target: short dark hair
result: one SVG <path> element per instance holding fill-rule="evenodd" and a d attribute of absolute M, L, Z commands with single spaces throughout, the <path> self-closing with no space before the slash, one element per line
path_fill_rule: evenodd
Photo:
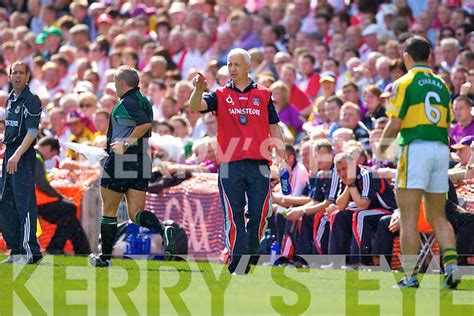
<path fill-rule="evenodd" d="M 298 57 L 304 59 L 309 59 L 312 64 L 315 64 L 316 61 L 314 55 L 313 55 L 309 52 L 304 52 Z"/>
<path fill-rule="evenodd" d="M 14 61 L 10 68 L 9 74 L 11 75 L 13 70 L 13 67 L 16 65 L 20 65 L 24 66 L 25 70 L 27 75 L 30 76 L 31 72 L 29 66 L 24 62 L 20 60 Z"/>
<path fill-rule="evenodd" d="M 453 102 L 453 103 L 456 102 L 464 101 L 467 105 L 472 107 L 473 106 L 471 98 L 468 98 L 470 97 L 463 95 L 459 95 L 461 96 L 456 97 Z"/>
<path fill-rule="evenodd" d="M 342 99 L 340 97 L 336 96 L 331 96 L 326 99 L 326 103 L 332 102 L 336 103 L 339 108 L 341 108 L 344 103 Z"/>
<path fill-rule="evenodd" d="M 159 121 L 156 123 L 156 127 L 161 126 L 165 126 L 170 130 L 171 134 L 173 134 L 175 130 L 174 126 L 169 123 L 170 122 L 164 121 Z"/>
<path fill-rule="evenodd" d="M 125 65 L 121 65 L 118 69 L 115 75 L 115 79 L 118 80 L 122 80 L 128 87 L 132 87 L 134 88 L 138 86 L 139 84 L 139 76 L 137 70 L 131 67 Z"/>
<path fill-rule="evenodd" d="M 406 41 L 406 46 L 405 51 L 412 57 L 413 61 L 418 62 L 427 62 L 431 51 L 431 45 L 429 41 L 425 38 L 420 36 L 413 36 Z"/>
<path fill-rule="evenodd" d="M 53 137 L 46 136 L 46 137 L 41 138 L 38 142 L 38 146 L 41 147 L 49 146 L 51 147 L 51 151 L 57 151 L 59 154 L 60 149 L 60 145 L 59 140 Z"/>

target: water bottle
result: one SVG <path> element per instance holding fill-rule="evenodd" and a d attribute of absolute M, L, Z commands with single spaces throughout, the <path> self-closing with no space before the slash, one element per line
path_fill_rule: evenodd
<path fill-rule="evenodd" d="M 151 250 L 151 240 L 147 234 L 144 234 L 142 238 L 142 253 L 146 255 L 150 254 Z"/>
<path fill-rule="evenodd" d="M 279 172 L 281 189 L 283 194 L 286 195 L 290 195 L 292 191 L 291 189 L 290 178 L 289 180 L 290 176 L 288 169 L 284 168 L 281 168 Z"/>
<path fill-rule="evenodd" d="M 133 234 L 129 234 L 129 235 L 126 240 L 126 249 L 125 254 L 130 255 L 135 254 L 136 248 L 135 250 L 136 244 L 136 236 Z"/>
<path fill-rule="evenodd" d="M 276 240 L 275 242 L 274 240 L 270 248 L 270 258 L 271 264 L 274 264 L 280 254 L 280 247 Z"/>

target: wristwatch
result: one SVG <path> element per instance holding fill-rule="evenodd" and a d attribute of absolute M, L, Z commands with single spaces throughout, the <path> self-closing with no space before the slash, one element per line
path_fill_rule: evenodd
<path fill-rule="evenodd" d="M 130 145 L 129 144 L 128 142 L 124 142 L 124 145 L 123 145 L 126 151 L 128 149 Z"/>
<path fill-rule="evenodd" d="M 349 185 L 349 187 L 354 188 L 358 187 L 357 186 L 355 181 Z"/>

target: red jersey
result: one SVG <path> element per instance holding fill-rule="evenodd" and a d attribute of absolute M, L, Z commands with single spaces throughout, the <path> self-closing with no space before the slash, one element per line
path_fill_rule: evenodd
<path fill-rule="evenodd" d="M 252 81 L 250 85 L 241 91 L 234 87 L 232 83 L 228 83 L 225 87 L 218 88 L 215 92 L 208 93 L 204 98 L 208 105 L 208 110 L 203 112 L 215 111 L 218 119 L 217 138 L 219 147 L 218 150 L 218 158 L 219 162 L 231 162 L 245 159 L 264 160 L 271 161 L 269 145 L 269 124 L 275 124 L 279 122 L 278 116 L 272 103 L 270 90 Z"/>

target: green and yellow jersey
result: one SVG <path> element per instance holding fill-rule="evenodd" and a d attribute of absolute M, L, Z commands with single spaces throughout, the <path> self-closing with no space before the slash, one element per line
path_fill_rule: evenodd
<path fill-rule="evenodd" d="M 402 120 L 400 132 L 400 146 L 408 145 L 412 140 L 419 140 L 438 141 L 449 145 L 448 136 L 449 125 L 453 118 L 452 105 L 451 105 L 449 92 L 442 79 L 433 73 L 429 67 L 417 65 L 411 68 L 407 74 L 395 81 L 387 107 L 387 117 L 397 117 Z"/>

